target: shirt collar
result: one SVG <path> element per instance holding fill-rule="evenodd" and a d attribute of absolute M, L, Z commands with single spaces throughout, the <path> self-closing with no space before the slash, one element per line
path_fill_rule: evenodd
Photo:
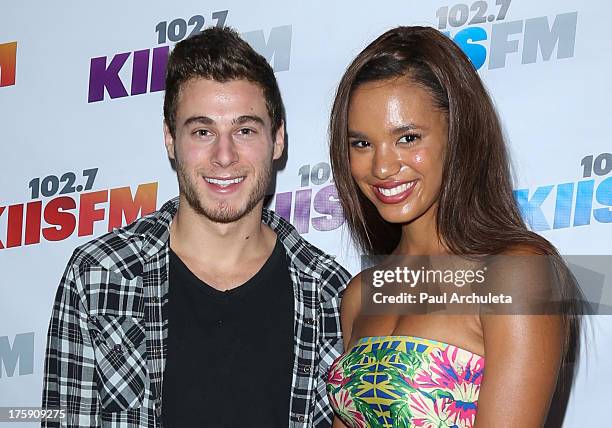
<path fill-rule="evenodd" d="M 269 226 L 277 235 L 283 244 L 292 264 L 302 271 L 316 277 L 320 277 L 319 261 L 328 262 L 332 258 L 305 240 L 289 222 L 272 211 L 264 208 L 262 212 L 262 222 Z M 168 245 L 171 222 L 178 209 L 179 197 L 175 197 L 163 204 L 161 208 L 150 216 L 146 221 L 153 225 L 146 235 L 143 243 L 142 252 L 146 260 L 157 254 Z"/>

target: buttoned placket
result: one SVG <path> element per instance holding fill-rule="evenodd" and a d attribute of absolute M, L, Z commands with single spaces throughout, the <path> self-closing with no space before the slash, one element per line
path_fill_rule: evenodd
<path fill-rule="evenodd" d="M 319 338 L 319 332 L 315 327 L 318 308 L 318 296 L 319 284 L 315 278 L 299 270 L 292 264 L 290 268 L 291 275 L 294 286 L 296 310 L 300 309 L 295 320 L 295 328 L 299 331 L 298 324 L 302 322 L 303 328 L 309 327 L 313 329 L 313 343 L 317 345 Z M 305 410 L 308 414 L 303 414 L 297 415 L 297 420 L 300 425 L 290 422 L 290 426 L 296 428 L 307 428 L 312 426 L 312 421 L 307 417 L 313 413 L 315 403 L 313 393 L 316 388 L 316 378 L 312 373 L 314 369 L 312 364 L 317 364 L 319 358 L 315 355 L 314 361 L 305 355 L 299 355 L 303 350 L 298 347 L 296 341 L 296 348 L 297 352 L 294 364 L 294 370 L 297 374 L 295 381 L 299 381 L 299 377 L 307 377 L 311 378 L 308 384 L 309 388 L 307 392 L 308 397 Z M 314 300 L 307 305 L 305 301 L 305 295 L 307 291 L 309 295 L 312 295 Z M 308 365 L 304 365 L 299 363 L 298 355 L 304 360 L 309 360 Z M 307 286 L 314 287 L 314 289 L 306 289 Z M 290 408 L 290 415 L 295 412 Z M 316 345 L 314 351 L 316 353 L 318 349 Z M 292 397 L 292 403 L 295 398 Z"/>
<path fill-rule="evenodd" d="M 164 323 L 162 305 L 168 292 L 169 258 L 168 244 L 157 253 L 151 256 L 145 265 L 143 284 L 145 300 L 145 319 L 147 342 L 147 363 L 152 388 L 155 419 L 155 427 L 162 427 L 162 397 L 163 373 L 165 366 L 165 357 L 164 352 L 167 333 L 163 328 Z M 160 272 L 159 265 L 163 266 Z"/>

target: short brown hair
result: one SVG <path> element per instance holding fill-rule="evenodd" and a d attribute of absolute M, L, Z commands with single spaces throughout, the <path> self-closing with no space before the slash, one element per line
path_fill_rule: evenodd
<path fill-rule="evenodd" d="M 272 68 L 263 56 L 259 54 L 234 30 L 228 27 L 223 28 L 211 27 L 199 34 L 188 38 L 178 43 L 169 57 L 166 74 L 166 86 L 164 102 L 164 119 L 172 136 L 175 137 L 177 103 L 181 85 L 194 78 L 201 78 L 213 80 L 221 83 L 233 80 L 245 79 L 260 86 L 263 91 L 266 102 L 266 106 L 272 123 L 272 136 L 285 121 L 285 112 L 279 88 Z"/>

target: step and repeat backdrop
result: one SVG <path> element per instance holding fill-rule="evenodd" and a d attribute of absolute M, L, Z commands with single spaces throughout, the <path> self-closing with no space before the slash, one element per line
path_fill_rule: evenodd
<path fill-rule="evenodd" d="M 350 60 L 377 35 L 397 25 L 430 25 L 445 33 L 464 49 L 489 89 L 502 118 L 516 173 L 515 195 L 530 227 L 553 242 L 565 254 L 610 254 L 612 239 L 612 136 L 610 24 L 605 22 L 612 14 L 612 3 L 602 0 L 585 2 L 509 0 L 336 2 L 189 0 L 178 2 L 32 2 L 3 2 L 0 11 L 0 406 L 36 406 L 40 404 L 46 332 L 57 285 L 70 254 L 76 246 L 152 211 L 177 194 L 176 178 L 165 153 L 162 135 L 162 108 L 166 59 L 175 43 L 207 27 L 229 25 L 237 29 L 272 64 L 280 84 L 287 110 L 289 142 L 286 166 L 278 173 L 270 207 L 289 220 L 306 239 L 332 253 L 355 274 L 359 267 L 357 254 L 348 238 L 330 170 L 326 131 L 330 106 L 337 83 Z M 612 316 L 589 317 L 588 344 L 581 358 L 563 427 L 600 427 L 609 425 L 608 390 L 612 374 Z"/>

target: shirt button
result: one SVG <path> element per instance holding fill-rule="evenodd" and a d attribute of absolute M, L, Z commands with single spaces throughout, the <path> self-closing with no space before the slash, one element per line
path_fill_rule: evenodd
<path fill-rule="evenodd" d="M 123 349 L 121 345 L 119 344 L 115 344 L 113 348 L 113 351 L 118 354 L 122 354 L 123 353 Z"/>
<path fill-rule="evenodd" d="M 310 366 L 307 366 L 303 367 L 303 372 L 306 373 L 310 373 L 311 371 L 311 370 Z"/>
<path fill-rule="evenodd" d="M 155 296 L 154 295 L 151 299 L 152 304 L 153 303 L 157 303 L 156 304 L 160 302 L 160 301 L 159 297 Z"/>
<path fill-rule="evenodd" d="M 306 318 L 305 321 L 306 324 L 310 325 L 314 325 L 315 323 L 314 319 L 312 318 Z"/>
<path fill-rule="evenodd" d="M 304 422 L 305 421 L 305 417 L 301 415 L 298 417 L 298 421 L 300 422 Z"/>
<path fill-rule="evenodd" d="M 161 406 L 158 406 L 157 408 L 156 406 L 155 413 L 157 417 L 161 417 L 162 415 L 162 410 Z"/>

